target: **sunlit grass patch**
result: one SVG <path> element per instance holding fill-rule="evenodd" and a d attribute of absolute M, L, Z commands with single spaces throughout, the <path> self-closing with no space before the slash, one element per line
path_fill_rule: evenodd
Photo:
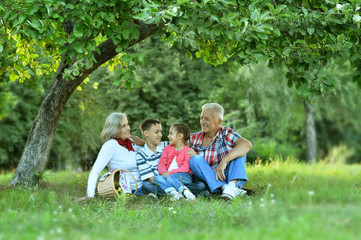
<path fill-rule="evenodd" d="M 261 164 L 247 165 L 248 182 L 244 185 L 256 193 L 234 201 L 225 201 L 217 195 L 207 199 L 199 198 L 193 203 L 182 201 L 173 203 L 166 198 L 161 198 L 157 201 L 144 197 L 119 198 L 104 199 L 98 196 L 92 201 L 76 204 L 75 199 L 85 195 L 88 172 L 65 171 L 61 172 L 45 172 L 42 183 L 35 187 L 30 188 L 20 187 L 0 189 L 0 239 L 100 239 L 109 238 L 140 239 L 243 239 L 332 239 L 358 239 L 360 232 L 361 213 L 360 209 L 361 201 L 361 165 L 306 164 L 289 161 L 276 160 Z M 0 177 L 1 185 L 10 184 L 11 174 L 3 173 Z"/>

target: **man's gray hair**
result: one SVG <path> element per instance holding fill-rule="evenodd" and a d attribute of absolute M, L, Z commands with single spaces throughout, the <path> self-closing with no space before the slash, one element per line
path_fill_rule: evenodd
<path fill-rule="evenodd" d="M 207 103 L 202 106 L 202 111 L 206 109 L 212 110 L 214 113 L 214 118 L 215 116 L 218 120 L 219 119 L 223 120 L 224 109 L 223 108 L 220 104 L 216 103 Z"/>

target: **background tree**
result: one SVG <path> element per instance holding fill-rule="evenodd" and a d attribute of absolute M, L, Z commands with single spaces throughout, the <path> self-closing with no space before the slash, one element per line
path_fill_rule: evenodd
<path fill-rule="evenodd" d="M 0 43 L 0 52 L 7 51 L 8 42 L 16 42 L 18 61 L 14 62 L 17 75 L 22 78 L 29 78 L 21 62 L 37 63 L 37 58 L 34 54 L 37 48 L 45 49 L 46 55 L 52 58 L 51 65 L 57 69 L 40 109 L 39 113 L 32 126 L 27 143 L 11 184 L 26 183 L 34 184 L 37 180 L 36 175 L 41 173 L 45 167 L 60 116 L 65 104 L 71 95 L 87 76 L 100 66 L 144 39 L 159 30 L 166 43 L 186 50 L 189 56 L 202 57 L 206 62 L 221 64 L 231 57 L 243 64 L 259 60 L 260 56 L 269 58 L 271 66 L 288 66 L 286 76 L 290 85 L 297 84 L 310 92 L 309 97 L 316 93 L 323 93 L 327 82 L 315 75 L 310 84 L 305 83 L 304 71 L 313 68 L 319 68 L 335 56 L 343 55 L 349 58 L 352 66 L 357 68 L 355 79 L 360 79 L 359 43 L 361 17 L 358 15 L 359 7 L 356 2 L 343 1 L 337 4 L 330 1 L 315 1 L 311 3 L 302 1 L 192 1 L 182 0 L 172 3 L 165 1 L 95 1 L 91 0 L 77 1 L 45 1 L 29 0 L 20 2 L 4 1 L 0 4 L 1 30 L 7 37 L 5 43 Z M 123 81 L 130 77 L 132 69 L 131 65 L 124 64 L 130 72 L 125 72 Z"/>

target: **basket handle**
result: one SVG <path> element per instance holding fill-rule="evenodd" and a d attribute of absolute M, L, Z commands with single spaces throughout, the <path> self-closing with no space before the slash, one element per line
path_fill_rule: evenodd
<path fill-rule="evenodd" d="M 135 183 L 136 187 L 136 189 L 134 193 L 133 194 L 133 195 L 137 195 L 136 194 L 138 190 L 138 186 L 137 182 L 135 178 L 131 172 L 125 169 L 116 169 L 112 171 L 120 170 L 118 171 L 124 171 L 130 174 L 130 175 L 133 179 Z"/>

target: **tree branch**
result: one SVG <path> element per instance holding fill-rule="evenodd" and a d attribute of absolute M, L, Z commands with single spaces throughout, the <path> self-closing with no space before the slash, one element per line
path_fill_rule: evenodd
<path fill-rule="evenodd" d="M 80 80 L 82 81 L 84 79 L 91 73 L 96 69 L 119 54 L 116 50 L 117 47 L 110 38 L 99 45 L 98 46 L 100 53 L 96 52 L 98 51 L 93 51 L 93 54 L 96 61 L 91 68 L 84 70 L 79 79 Z M 139 27 L 139 32 L 140 34 L 138 39 L 132 40 L 129 44 L 128 48 L 129 48 L 142 41 L 148 37 L 154 34 L 155 30 L 158 29 L 162 29 L 164 26 L 164 24 L 157 25 L 153 24 L 151 25 L 140 22 L 138 23 Z"/>
<path fill-rule="evenodd" d="M 0 54 L 0 58 L 5 50 L 7 42 L 7 36 L 6 38 L 7 28 L 5 22 L 2 17 L 1 20 L 1 21 L 4 27 L 4 35 L 3 39 L 5 39 L 3 46 L 3 50 Z"/>

